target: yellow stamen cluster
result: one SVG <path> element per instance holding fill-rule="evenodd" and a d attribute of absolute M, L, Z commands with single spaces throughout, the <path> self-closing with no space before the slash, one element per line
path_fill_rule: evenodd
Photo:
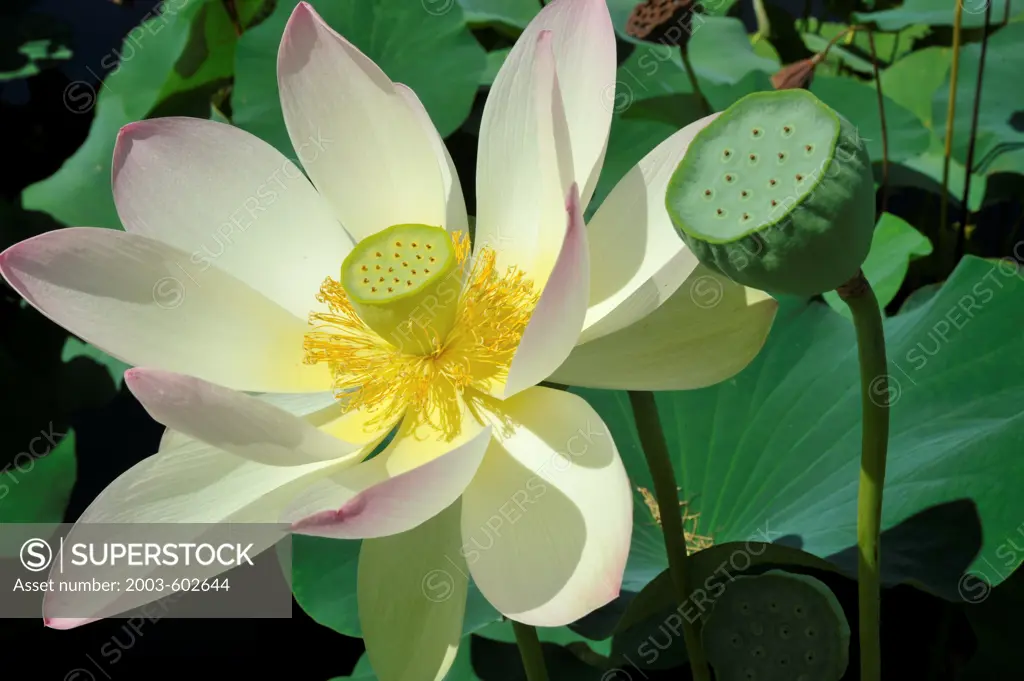
<path fill-rule="evenodd" d="M 421 355 L 404 352 L 369 328 L 358 316 L 341 282 L 327 277 L 316 299 L 327 305 L 329 312 L 310 314 L 312 329 L 304 339 L 305 364 L 329 363 L 338 397 L 344 398 L 346 410 L 364 409 L 373 415 L 367 425 L 373 427 L 393 422 L 409 410 L 407 416 L 429 424 L 451 440 L 461 431 L 462 403 L 471 409 L 490 389 L 504 384 L 513 357 L 538 300 L 533 281 L 514 266 L 499 274 L 495 251 L 484 247 L 474 258 L 457 301 L 452 302 L 458 306 L 454 326 L 445 338 L 435 338 L 433 351 Z M 469 267 L 469 237 L 459 231 L 451 236 L 461 271 Z"/>
<path fill-rule="evenodd" d="M 712 537 L 698 534 L 698 528 L 700 513 L 689 513 L 687 509 L 689 505 L 687 501 L 679 501 L 684 528 L 684 538 L 688 550 L 691 554 L 715 545 Z M 655 524 L 661 527 L 661 512 L 654 495 L 646 488 L 639 486 L 636 488 L 640 493 L 646 506 L 651 513 Z M 689 522 L 692 529 L 686 527 Z M 677 492 L 681 489 L 677 487 Z"/>

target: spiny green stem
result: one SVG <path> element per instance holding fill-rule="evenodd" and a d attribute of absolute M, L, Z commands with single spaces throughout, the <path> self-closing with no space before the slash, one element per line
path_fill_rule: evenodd
<path fill-rule="evenodd" d="M 941 260 L 944 256 L 944 246 L 948 221 L 949 199 L 949 177 L 958 81 L 963 5 L 962 0 L 953 0 L 955 4 L 952 46 L 952 58 L 950 74 L 950 97 L 947 112 L 942 183 L 942 191 L 940 199 L 940 219 L 937 235 L 937 250 Z"/>
<path fill-rule="evenodd" d="M 667 550 L 669 566 L 677 602 L 682 605 L 691 597 L 691 589 L 687 568 L 687 549 L 675 478 L 653 393 L 646 391 L 630 391 L 629 396 L 641 443 L 654 484 L 654 490 Z M 710 681 L 711 677 L 707 661 L 701 644 L 700 633 L 695 623 L 683 617 L 683 634 L 694 681 Z"/>
<path fill-rule="evenodd" d="M 974 100 L 968 150 L 966 159 L 964 187 L 962 200 L 961 227 L 957 234 L 956 245 L 954 252 L 954 262 L 958 262 L 965 250 L 966 233 L 970 215 L 970 206 L 969 197 L 974 166 L 974 160 L 981 103 L 984 74 L 991 23 L 992 2 L 990 0 L 985 7 L 985 17 L 978 71 L 978 75 Z"/>
<path fill-rule="evenodd" d="M 850 308 L 856 332 L 860 370 L 862 417 L 862 449 L 858 499 L 857 536 L 859 549 L 858 572 L 860 653 L 861 657 L 861 681 L 881 681 L 879 540 L 889 426 L 889 411 L 890 401 L 882 315 L 876 296 L 861 271 L 836 291 Z"/>
<path fill-rule="evenodd" d="M 512 623 L 515 636 L 526 674 L 527 681 L 549 681 L 543 655 L 543 651 L 536 630 L 533 626 L 514 621 Z"/>

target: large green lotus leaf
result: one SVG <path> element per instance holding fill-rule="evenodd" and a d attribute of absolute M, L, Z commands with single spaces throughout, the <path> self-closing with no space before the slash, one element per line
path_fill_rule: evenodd
<path fill-rule="evenodd" d="M 486 65 L 486 54 L 467 27 L 462 8 L 453 2 L 446 12 L 436 14 L 424 11 L 422 5 L 404 0 L 313 0 L 311 4 L 327 23 L 377 63 L 393 81 L 404 83 L 416 92 L 443 137 L 455 131 L 468 116 Z M 270 143 L 290 158 L 293 154 L 280 107 L 276 68 L 278 49 L 284 28 L 298 0 L 282 0 L 268 18 L 241 38 L 237 49 L 235 85 L 232 96 L 233 120 L 235 124 Z"/>
<path fill-rule="evenodd" d="M 778 70 L 780 62 L 777 54 L 767 41 L 761 41 L 759 50 L 753 47 L 742 23 L 733 18 L 706 16 L 698 20 L 689 47 L 691 61 L 702 90 L 715 110 L 720 110 L 743 95 L 762 89 L 762 82 L 770 86 L 769 75 Z M 624 115 L 637 104 L 652 99 L 693 94 L 693 87 L 683 65 L 679 49 L 675 46 L 642 42 L 638 44 L 616 72 L 616 91 L 603 97 L 603 103 L 617 114 Z M 670 121 L 682 125 L 694 119 L 689 114 L 700 114 L 691 103 L 683 119 L 675 118 Z M 647 111 L 638 112 L 630 111 L 628 116 L 667 119 L 662 115 L 652 115 Z"/>
<path fill-rule="evenodd" d="M 297 602 L 317 622 L 342 634 L 353 637 L 362 637 L 358 614 L 356 587 L 358 556 L 361 540 L 341 540 L 295 535 L 292 540 L 292 589 Z M 474 584 L 470 582 L 463 628 L 466 635 L 499 620 L 501 616 L 480 593 Z"/>
<path fill-rule="evenodd" d="M 783 298 L 775 325 L 761 354 L 737 377 L 703 390 L 659 393 L 658 402 L 686 512 L 700 516 L 688 526 L 718 543 L 754 539 L 771 542 L 786 534 L 799 537 L 803 550 L 822 558 L 856 544 L 856 502 L 860 452 L 860 394 L 855 337 L 851 322 L 819 303 L 806 303 Z M 1024 401 L 1024 357 L 1017 313 L 1024 302 L 1024 279 L 1016 268 L 967 256 L 935 297 L 913 310 L 886 320 L 892 421 L 882 526 L 888 529 L 929 507 L 961 499 L 974 500 L 984 531 L 984 542 L 973 567 L 995 560 L 1001 539 L 1014 532 L 1024 514 L 1024 501 L 1015 484 L 1024 473 L 1024 432 L 1019 425 Z M 621 392 L 572 389 L 589 399 L 610 427 L 633 483 L 650 489 L 650 477 L 636 439 L 627 396 Z M 638 510 L 625 581 L 631 591 L 666 567 L 660 536 L 652 535 L 651 518 Z"/>
<path fill-rule="evenodd" d="M 942 284 L 941 282 L 923 285 L 911 293 L 901 305 L 897 314 L 903 314 L 922 306 L 930 300 L 941 290 Z"/>
<path fill-rule="evenodd" d="M 907 0 L 900 7 L 876 12 L 854 13 L 854 20 L 860 23 L 872 23 L 884 31 L 893 31 L 905 28 L 914 24 L 926 24 L 942 26 L 953 26 L 956 3 L 945 0 Z M 1007 3 L 1002 0 L 964 0 L 961 22 L 964 29 L 981 28 L 984 24 L 985 9 L 987 2 L 992 1 L 991 21 L 993 25 L 1002 24 L 1006 18 Z M 1009 18 L 1019 14 L 1024 8 L 1024 0 L 1009 0 Z"/>
<path fill-rule="evenodd" d="M 706 16 L 695 20 L 693 35 L 688 48 L 693 69 L 700 80 L 702 88 L 706 85 L 736 85 L 752 72 L 771 74 L 779 69 L 779 59 L 757 54 L 741 21 L 730 17 Z M 618 69 L 614 106 L 617 113 L 621 113 L 633 102 L 666 95 L 692 93 L 693 89 L 688 76 L 684 69 L 679 48 L 671 45 L 640 42 Z"/>
<path fill-rule="evenodd" d="M 181 55 L 163 86 L 158 101 L 178 93 L 213 84 L 225 84 L 233 76 L 235 55 L 240 30 L 249 23 L 260 10 L 264 0 L 237 0 L 233 5 L 236 15 L 232 16 L 227 9 L 227 2 L 207 2 L 200 7 L 191 26 L 188 41 Z"/>
<path fill-rule="evenodd" d="M 952 56 L 951 48 L 933 46 L 912 53 L 900 59 L 881 74 L 883 92 L 889 98 L 914 113 L 931 133 L 928 150 L 919 155 L 904 159 L 890 168 L 890 185 L 895 186 L 908 186 L 921 188 L 933 193 L 941 193 L 944 162 L 944 124 L 937 128 L 933 115 L 933 99 L 937 91 L 947 82 Z M 950 159 L 948 185 L 952 200 L 959 202 L 963 195 L 965 172 L 963 164 L 954 157 Z M 986 176 L 975 173 L 972 178 L 968 202 L 972 211 L 980 210 L 987 184 Z M 1010 157 L 1005 155 L 996 160 Z"/>
<path fill-rule="evenodd" d="M 872 160 L 879 161 L 883 158 L 882 138 L 877 93 L 874 87 L 854 79 L 816 74 L 810 85 L 810 91 L 852 123 L 867 146 L 868 152 Z M 897 161 L 919 155 L 928 149 L 930 137 L 928 131 L 917 117 L 909 110 L 886 97 L 884 99 L 888 137 L 889 161 Z"/>
<path fill-rule="evenodd" d="M 632 596 L 615 626 L 612 645 L 612 664 L 617 666 L 625 662 L 638 668 L 659 669 L 680 665 L 688 658 L 680 633 L 684 620 L 694 621 L 711 610 L 715 601 L 736 577 L 763 573 L 769 569 L 780 569 L 793 573 L 814 575 L 832 585 L 857 580 L 858 548 L 854 546 L 824 559 L 782 542 L 793 543 L 794 537 L 779 537 L 774 544 L 757 541 L 727 542 L 691 553 L 687 569 L 693 592 L 683 605 L 677 601 L 669 570 L 662 572 L 639 593 Z M 905 584 L 922 586 L 950 603 L 959 604 L 964 598 L 965 568 L 974 559 L 981 544 L 981 529 L 976 507 L 968 499 L 929 508 L 882 533 L 881 582 L 884 588 Z"/>
<path fill-rule="evenodd" d="M 617 70 L 615 99 L 612 103 L 616 113 L 621 113 L 633 103 L 650 98 L 692 92 L 693 88 L 684 69 L 678 48 L 671 46 L 643 43 L 637 46 Z"/>
<path fill-rule="evenodd" d="M 723 111 L 743 97 L 754 92 L 766 92 L 774 89 L 769 75 L 761 71 L 752 71 L 737 83 L 733 85 L 705 83 L 702 87 L 702 92 L 715 111 Z"/>
<path fill-rule="evenodd" d="M 974 172 L 984 172 L 1002 153 L 1024 149 L 1024 132 L 1021 121 L 1024 116 L 1024 88 L 1014 87 L 1006 84 L 1019 82 L 1024 65 L 1024 23 L 1014 23 L 995 31 L 989 39 L 979 114 L 974 162 Z M 962 163 L 966 163 L 972 123 L 972 114 L 977 86 L 981 47 L 977 42 L 961 47 L 960 70 L 956 93 L 956 109 L 954 119 L 953 155 Z M 948 78 L 945 85 L 934 93 L 933 114 L 936 130 L 945 130 L 950 94 Z"/>
<path fill-rule="evenodd" d="M 77 474 L 74 431 L 70 430 L 66 433 L 56 433 L 51 427 L 50 432 L 43 431 L 31 442 L 24 443 L 25 451 L 15 455 L 13 459 L 0 470 L 0 523 L 23 523 L 54 524 L 63 522 L 64 514 Z"/>
<path fill-rule="evenodd" d="M 481 72 L 479 85 L 484 86 L 491 86 L 505 60 L 511 51 L 512 47 L 508 47 L 488 52 L 486 56 L 486 68 Z"/>
<path fill-rule="evenodd" d="M 923 23 L 909 26 L 901 30 L 890 32 L 874 32 L 875 49 L 880 63 L 888 63 L 898 59 L 912 50 L 914 46 L 914 41 L 927 35 L 931 32 L 931 28 Z M 849 26 L 845 24 L 828 22 L 820 23 L 812 18 L 809 28 L 811 34 L 825 39 L 826 43 L 840 33 L 845 32 Z M 861 56 L 869 59 L 871 52 L 870 40 L 866 31 L 857 31 L 854 35 L 852 45 L 856 47 Z M 836 46 L 848 46 L 847 37 L 840 40 Z"/>
<path fill-rule="evenodd" d="M 939 137 L 932 135 L 926 152 L 915 157 L 904 159 L 897 164 L 891 164 L 889 178 L 890 186 L 916 187 L 941 196 L 944 159 L 944 145 Z M 964 166 L 954 158 L 950 158 L 948 189 L 952 206 L 959 206 L 963 196 L 966 174 Z M 988 177 L 974 172 L 972 176 L 968 202 L 971 211 L 978 211 L 984 201 Z M 1000 160 L 1009 158 L 1011 153 L 999 157 Z"/>
<path fill-rule="evenodd" d="M 83 81 L 71 82 L 64 91 L 64 103 L 73 112 L 85 114 L 95 106 L 95 117 L 85 142 L 54 175 L 26 188 L 22 195 L 25 209 L 45 211 L 66 225 L 121 228 L 110 189 L 111 160 L 117 133 L 125 124 L 145 118 L 167 93 L 164 86 L 169 80 L 181 77 L 173 71 L 188 44 L 193 21 L 208 5 L 223 7 L 218 0 L 186 4 L 178 11 L 154 17 L 129 33 L 120 50 L 121 64 L 107 76 L 97 91 Z M 118 55 L 106 56 L 113 62 Z"/>
<path fill-rule="evenodd" d="M 884 70 L 881 75 L 883 93 L 892 100 L 914 113 L 927 128 L 934 130 L 932 99 L 936 91 L 946 83 L 952 58 L 952 49 L 945 47 L 931 46 L 907 55 Z"/>
<path fill-rule="evenodd" d="M 780 65 L 778 61 L 756 54 L 741 20 L 730 17 L 708 16 L 698 26 L 696 23 L 689 45 L 689 55 L 695 71 L 700 78 L 709 82 L 723 84 L 736 84 L 752 71 L 760 71 L 770 74 L 777 72 Z"/>
<path fill-rule="evenodd" d="M 1020 148 L 1003 152 L 994 157 L 990 162 L 986 162 L 984 169 L 987 174 L 1007 173 L 1024 174 L 1024 148 Z"/>
<path fill-rule="evenodd" d="M 930 254 L 933 249 L 929 240 L 900 217 L 884 212 L 876 226 L 868 256 L 862 266 L 865 276 L 871 284 L 879 301 L 883 307 L 893 300 L 900 288 L 907 273 L 910 260 Z M 824 298 L 831 307 L 851 319 L 849 307 L 839 299 L 838 294 L 833 291 L 824 293 Z"/>
<path fill-rule="evenodd" d="M 542 7 L 542 3 L 535 0 L 458 0 L 468 24 L 481 25 L 500 24 L 523 30 Z M 428 14 L 435 15 L 447 13 L 455 3 L 455 0 L 421 0 L 423 7 Z"/>

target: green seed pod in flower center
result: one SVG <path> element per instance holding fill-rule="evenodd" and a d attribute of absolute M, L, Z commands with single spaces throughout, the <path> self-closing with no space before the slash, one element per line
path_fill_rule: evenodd
<path fill-rule="evenodd" d="M 416 224 L 400 224 L 385 229 L 360 241 L 342 263 L 342 283 L 354 308 L 368 326 L 394 345 L 412 354 L 430 354 L 452 329 L 457 309 L 456 303 L 461 285 L 461 272 L 451 238 L 445 230 L 439 227 Z"/>
<path fill-rule="evenodd" d="M 677 231 L 702 262 L 742 284 L 771 292 L 810 295 L 832 290 L 856 274 L 867 255 L 874 227 L 874 187 L 870 161 L 854 127 L 804 89 L 751 94 L 740 100 L 697 134 L 667 186 L 666 207 Z"/>

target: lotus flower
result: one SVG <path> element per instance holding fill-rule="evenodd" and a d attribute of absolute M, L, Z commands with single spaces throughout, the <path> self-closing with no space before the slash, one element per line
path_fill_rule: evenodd
<path fill-rule="evenodd" d="M 381 680 L 443 677 L 460 642 L 469 576 L 491 604 L 513 620 L 548 627 L 570 623 L 617 597 L 630 545 L 633 499 L 625 471 L 607 427 L 584 399 L 540 382 L 620 389 L 692 389 L 716 383 L 740 371 L 760 349 L 775 315 L 775 300 L 704 270 L 676 235 L 663 205 L 666 181 L 707 117 L 674 134 L 627 173 L 586 225 L 582 215 L 594 191 L 607 145 L 616 80 L 615 39 L 605 0 L 555 0 L 539 13 L 513 47 L 491 88 L 480 127 L 474 240 L 455 167 L 421 102 L 301 3 L 293 11 L 279 48 L 278 75 L 284 120 L 305 174 L 271 146 L 237 128 L 205 120 L 166 118 L 133 123 L 122 130 L 114 153 L 111 185 L 125 231 L 80 227 L 49 232 L 14 245 L 0 256 L 0 272 L 31 305 L 78 336 L 133 366 L 125 382 L 154 419 L 168 427 L 158 452 L 119 476 L 87 509 L 77 523 L 285 523 L 283 532 L 362 540 L 358 578 L 359 615 L 371 662 Z M 95 618 L 58 617 L 44 610 L 49 626 L 67 629 Z M 430 576 L 445 579 L 446 598 L 429 598 Z M 394 438 L 371 458 L 389 432 Z"/>

